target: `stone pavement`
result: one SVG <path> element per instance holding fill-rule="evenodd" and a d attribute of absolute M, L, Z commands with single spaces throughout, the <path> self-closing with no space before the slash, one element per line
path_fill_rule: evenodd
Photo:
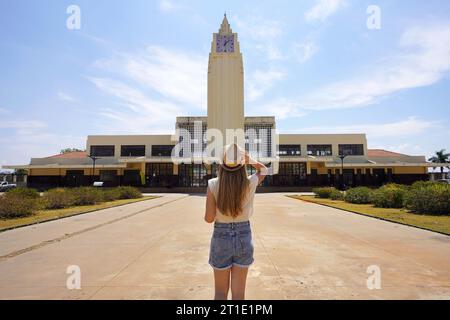
<path fill-rule="evenodd" d="M 205 197 L 177 194 L 167 194 L 160 198 L 0 233 L 0 299 L 210 299 L 213 295 L 213 279 L 211 267 L 207 263 L 212 226 L 203 221 Z M 431 232 L 379 220 L 288 198 L 281 194 L 257 194 L 255 200 L 255 213 L 252 219 L 254 234 L 255 264 L 250 268 L 247 291 L 247 299 L 450 299 L 450 237 Z M 66 289 L 67 269 L 71 264 L 81 267 L 81 290 Z M 367 289 L 367 268 L 374 265 L 381 269 L 381 289 Z"/>

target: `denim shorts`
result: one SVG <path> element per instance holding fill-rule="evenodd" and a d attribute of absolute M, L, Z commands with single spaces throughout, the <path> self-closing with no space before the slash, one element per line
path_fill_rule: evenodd
<path fill-rule="evenodd" d="M 214 269 L 222 270 L 231 268 L 234 265 L 241 267 L 248 267 L 254 262 L 253 254 L 254 250 L 252 240 L 252 235 L 249 221 L 244 222 L 230 223 L 220 223 L 216 222 L 214 225 L 214 230 L 211 241 L 209 263 Z"/>

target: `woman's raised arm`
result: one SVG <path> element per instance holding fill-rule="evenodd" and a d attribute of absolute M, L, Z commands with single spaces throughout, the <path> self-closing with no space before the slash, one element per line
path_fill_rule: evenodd
<path fill-rule="evenodd" d="M 246 151 L 244 151 L 245 163 L 250 165 L 258 172 L 256 173 L 259 179 L 258 184 L 262 182 L 265 178 L 267 174 L 268 170 L 266 166 L 262 163 L 259 162 L 252 158 L 251 158 L 250 154 Z"/>

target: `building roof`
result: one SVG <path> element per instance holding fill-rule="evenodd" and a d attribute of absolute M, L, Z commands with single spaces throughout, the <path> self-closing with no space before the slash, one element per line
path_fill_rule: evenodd
<path fill-rule="evenodd" d="M 55 155 L 47 157 L 48 158 L 68 159 L 79 158 L 83 158 L 87 157 L 87 152 L 83 151 L 74 151 L 76 152 L 71 152 L 60 154 Z"/>
<path fill-rule="evenodd" d="M 371 157 L 400 157 L 409 156 L 404 154 L 403 154 L 385 150 L 381 149 L 368 149 L 368 156 Z"/>

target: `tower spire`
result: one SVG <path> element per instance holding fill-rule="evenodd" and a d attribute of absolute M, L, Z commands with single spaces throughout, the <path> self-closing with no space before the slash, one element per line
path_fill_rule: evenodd
<path fill-rule="evenodd" d="M 229 23 L 225 11 L 224 16 L 219 32 L 221 34 L 231 34 L 232 32 L 232 30 Z"/>

